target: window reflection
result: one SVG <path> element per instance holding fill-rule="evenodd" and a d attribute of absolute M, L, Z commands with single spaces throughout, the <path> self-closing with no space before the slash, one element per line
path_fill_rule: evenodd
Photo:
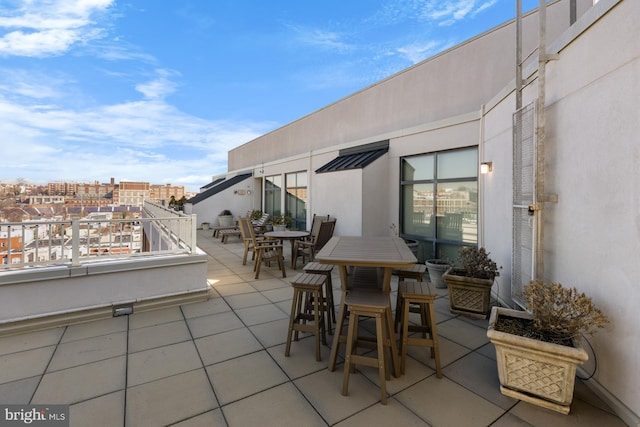
<path fill-rule="evenodd" d="M 418 256 L 420 262 L 430 258 L 456 253 L 461 246 L 467 244 L 477 244 L 477 220 L 478 198 L 477 171 L 477 147 L 454 150 L 409 157 L 402 160 L 402 234 L 420 240 L 420 248 Z"/>

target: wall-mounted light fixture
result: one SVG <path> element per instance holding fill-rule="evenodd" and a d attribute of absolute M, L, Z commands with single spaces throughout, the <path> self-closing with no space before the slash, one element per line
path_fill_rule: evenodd
<path fill-rule="evenodd" d="M 484 162 L 480 164 L 480 173 L 482 174 L 486 174 L 492 172 L 492 162 Z"/>

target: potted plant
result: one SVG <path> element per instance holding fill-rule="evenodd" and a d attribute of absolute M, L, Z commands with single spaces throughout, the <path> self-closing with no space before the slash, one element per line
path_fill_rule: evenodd
<path fill-rule="evenodd" d="M 270 223 L 275 231 L 285 231 L 287 226 L 292 222 L 292 220 L 290 216 L 282 214 L 275 216 L 271 218 Z"/>
<path fill-rule="evenodd" d="M 430 282 L 434 284 L 436 288 L 446 288 L 447 286 L 443 279 L 444 274 L 451 266 L 451 261 L 444 259 L 430 259 L 425 261 L 426 266 L 429 274 Z"/>
<path fill-rule="evenodd" d="M 261 219 L 261 218 L 263 215 L 263 211 L 261 210 L 252 210 L 250 214 L 250 220 L 255 221 Z"/>
<path fill-rule="evenodd" d="M 396 237 L 402 237 L 404 241 L 407 246 L 416 257 L 417 258 L 418 258 L 418 254 L 419 244 L 418 240 L 408 239 L 401 236 L 397 227 L 393 222 L 390 226 L 390 228 L 394 233 Z"/>
<path fill-rule="evenodd" d="M 591 298 L 573 288 L 566 288 L 558 283 L 547 283 L 540 281 L 533 281 L 524 287 L 522 294 L 528 312 L 499 307 L 492 308 L 487 335 L 496 348 L 497 361 L 501 392 L 506 395 L 544 407 L 565 414 L 569 414 L 574 388 L 576 368 L 588 359 L 588 355 L 581 345 L 581 334 L 593 334 L 600 328 L 604 327 L 608 320 L 601 310 L 593 304 Z"/>
<path fill-rule="evenodd" d="M 218 216 L 218 220 L 219 226 L 233 226 L 234 222 L 234 219 L 232 214 L 230 210 L 224 209 L 226 210 L 221 211 L 219 215 Z"/>
<path fill-rule="evenodd" d="M 450 267 L 443 276 L 443 280 L 447 285 L 450 303 L 450 312 L 476 318 L 485 319 L 489 316 L 491 290 L 495 277 L 499 275 L 499 267 L 491 258 L 485 248 L 469 247 L 463 247 L 459 254 L 458 267 Z"/>

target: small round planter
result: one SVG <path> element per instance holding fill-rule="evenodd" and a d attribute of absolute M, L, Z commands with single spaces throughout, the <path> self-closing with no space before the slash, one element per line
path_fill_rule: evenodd
<path fill-rule="evenodd" d="M 232 226 L 234 222 L 234 217 L 231 215 L 226 215 L 222 216 L 218 216 L 218 220 L 219 226 Z"/>
<path fill-rule="evenodd" d="M 436 288 L 442 289 L 447 288 L 447 286 L 443 279 L 443 275 L 451 265 L 450 262 L 438 259 L 430 259 L 425 262 L 429 275 L 430 281 L 434 284 Z"/>

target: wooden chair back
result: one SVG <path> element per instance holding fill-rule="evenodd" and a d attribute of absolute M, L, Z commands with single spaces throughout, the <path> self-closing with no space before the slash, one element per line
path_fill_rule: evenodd
<path fill-rule="evenodd" d="M 323 216 L 325 215 L 318 215 L 314 214 L 312 222 L 312 224 L 310 232 L 310 238 L 313 239 L 317 236 L 320 226 L 323 221 L 328 221 L 329 219 L 329 215 Z"/>
<path fill-rule="evenodd" d="M 336 219 L 331 219 L 333 220 L 329 220 L 321 222 L 318 232 L 315 239 L 314 248 L 315 252 L 319 251 L 331 238 L 335 229 Z"/>

